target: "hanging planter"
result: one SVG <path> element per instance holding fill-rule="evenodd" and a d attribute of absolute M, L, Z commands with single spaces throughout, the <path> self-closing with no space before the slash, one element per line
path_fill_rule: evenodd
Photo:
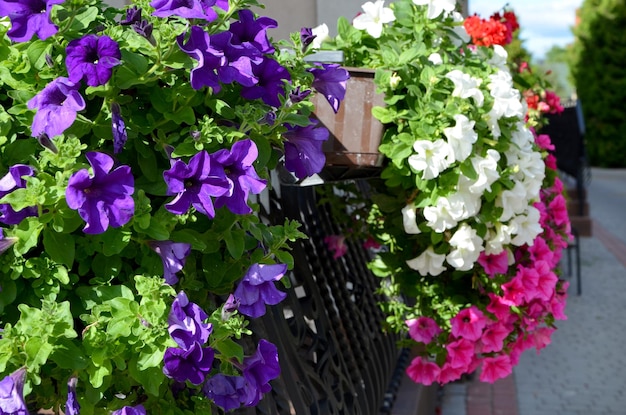
<path fill-rule="evenodd" d="M 384 94 L 376 92 L 376 86 L 374 80 L 375 70 L 364 68 L 346 68 L 351 76 L 347 84 L 345 98 L 337 113 L 325 102 L 325 98 L 319 94 L 315 94 L 312 100 L 316 107 L 314 114 L 329 131 L 329 138 L 322 147 L 326 157 L 326 166 L 343 166 L 353 168 L 382 166 L 383 156 L 378 150 L 381 140 L 384 128 L 383 124 L 372 115 L 372 107 L 384 105 Z"/>

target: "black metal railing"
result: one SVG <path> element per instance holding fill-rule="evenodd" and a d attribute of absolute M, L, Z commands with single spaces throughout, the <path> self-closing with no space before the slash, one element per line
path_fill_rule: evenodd
<path fill-rule="evenodd" d="M 257 407 L 239 411 L 240 414 L 355 415 L 374 415 L 388 412 L 393 404 L 399 381 L 398 374 L 406 363 L 406 354 L 397 349 L 398 335 L 384 333 L 381 327 L 384 316 L 376 303 L 381 299 L 375 292 L 379 281 L 367 268 L 368 252 L 358 244 L 349 242 L 348 253 L 335 260 L 323 241 L 325 236 L 343 233 L 342 225 L 334 221 L 329 209 L 318 205 L 314 187 L 283 185 L 274 187 L 262 203 L 261 218 L 269 223 L 283 223 L 286 218 L 295 219 L 302 223 L 302 231 L 310 238 L 296 242 L 293 248 L 295 266 L 290 275 L 291 285 L 286 300 L 278 306 L 272 307 L 264 317 L 253 322 L 253 331 L 273 342 L 278 347 L 282 372 L 280 378 L 272 382 L 273 391 L 266 395 Z"/>

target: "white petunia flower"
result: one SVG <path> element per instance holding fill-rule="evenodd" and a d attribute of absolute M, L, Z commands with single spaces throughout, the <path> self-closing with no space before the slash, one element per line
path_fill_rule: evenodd
<path fill-rule="evenodd" d="M 535 239 L 543 230 L 540 224 L 540 211 L 533 206 L 529 206 L 526 214 L 515 216 L 509 223 L 513 235 L 515 235 L 511 240 L 512 245 L 520 246 L 527 244 L 532 246 Z"/>
<path fill-rule="evenodd" d="M 495 202 L 496 206 L 503 208 L 503 213 L 499 219 L 502 221 L 507 221 L 515 215 L 522 213 L 528 206 L 528 201 L 526 197 L 526 189 L 520 181 L 516 181 L 512 190 L 505 190 L 497 197 Z"/>
<path fill-rule="evenodd" d="M 464 98 L 464 99 L 473 98 L 474 102 L 478 107 L 482 107 L 484 100 L 484 96 L 479 87 L 482 82 L 482 80 L 478 78 L 472 77 L 470 75 L 466 74 L 459 70 L 453 70 L 446 74 L 445 77 L 451 80 L 454 84 L 454 88 L 452 96 Z"/>
<path fill-rule="evenodd" d="M 430 55 L 429 54 L 428 60 L 434 65 L 439 65 L 443 63 L 443 61 L 441 55 L 438 53 L 435 52 Z"/>
<path fill-rule="evenodd" d="M 494 52 L 493 56 L 488 61 L 491 65 L 503 71 L 509 71 L 507 63 L 508 54 L 506 50 L 501 45 L 493 45 L 493 50 Z"/>
<path fill-rule="evenodd" d="M 430 19 L 435 19 L 445 11 L 450 12 L 454 11 L 456 6 L 456 0 L 413 0 L 413 3 L 417 5 L 428 5 L 427 17 Z"/>
<path fill-rule="evenodd" d="M 488 149 L 485 157 L 476 156 L 471 159 L 474 170 L 478 173 L 478 177 L 473 184 L 469 186 L 469 191 L 474 194 L 481 195 L 485 192 L 485 190 L 491 191 L 491 184 L 492 184 L 501 177 L 497 170 L 498 166 L 498 162 L 500 159 L 500 155 L 495 149 Z"/>
<path fill-rule="evenodd" d="M 452 29 L 456 36 L 450 36 L 450 39 L 455 46 L 459 47 L 470 42 L 471 36 L 467 32 L 465 28 L 463 23 L 465 19 L 463 15 L 459 12 L 453 11 L 451 14 L 454 22 L 456 23 Z"/>
<path fill-rule="evenodd" d="M 401 210 L 403 219 L 403 225 L 404 229 L 407 234 L 417 234 L 422 233 L 417 224 L 416 209 L 415 205 L 412 203 L 408 204 Z"/>
<path fill-rule="evenodd" d="M 437 276 L 447 269 L 443 264 L 446 257 L 444 254 L 439 254 L 435 253 L 432 247 L 428 247 L 421 255 L 413 259 L 406 261 L 407 265 L 412 269 L 418 271 L 423 276 L 432 275 Z"/>
<path fill-rule="evenodd" d="M 417 154 L 411 155 L 408 159 L 409 165 L 416 171 L 423 172 L 422 179 L 432 179 L 437 177 L 441 172 L 449 167 L 452 154 L 452 149 L 449 143 L 442 139 L 439 139 L 434 142 L 427 140 L 418 140 L 414 143 L 413 147 Z"/>
<path fill-rule="evenodd" d="M 500 137 L 501 133 L 500 127 L 498 123 L 498 121 L 501 117 L 498 115 L 497 111 L 492 108 L 487 114 L 486 120 L 489 127 L 494 138 L 497 139 Z"/>
<path fill-rule="evenodd" d="M 391 22 L 395 20 L 395 16 L 391 8 L 384 7 L 384 0 L 377 0 L 375 3 L 371 2 L 367 2 L 361 6 L 364 13 L 362 13 L 353 19 L 353 26 L 357 29 L 362 30 L 366 30 L 368 34 L 375 38 L 379 38 L 382 34 L 383 24 Z"/>
<path fill-rule="evenodd" d="M 459 228 L 450 239 L 449 243 L 454 249 L 446 257 L 446 261 L 457 270 L 466 271 L 471 269 L 474 265 L 483 249 L 482 242 L 483 242 L 482 238 L 478 236 L 476 230 L 464 223 Z"/>
<path fill-rule="evenodd" d="M 444 129 L 443 132 L 447 139 L 449 144 L 452 149 L 454 159 L 450 162 L 457 161 L 462 162 L 472 153 L 472 145 L 478 140 L 478 135 L 474 129 L 475 121 L 470 121 L 464 114 L 458 114 L 453 117 L 456 123 L 454 127 L 449 127 Z"/>
<path fill-rule="evenodd" d="M 498 117 L 512 117 L 523 118 L 524 114 L 520 94 L 518 90 L 514 88 L 511 75 L 507 71 L 499 70 L 497 73 L 489 76 L 490 82 L 488 86 L 490 90 L 490 94 L 494 99 L 494 104 L 492 110 L 494 110 Z"/>
<path fill-rule="evenodd" d="M 507 224 L 499 223 L 499 222 L 495 224 L 495 227 L 489 229 L 487 234 L 485 238 L 485 253 L 488 255 L 495 255 L 500 254 L 506 245 L 510 244 L 511 240 L 511 228 Z"/>
<path fill-rule="evenodd" d="M 329 30 L 328 25 L 324 23 L 320 25 L 312 28 L 312 35 L 315 36 L 310 46 L 314 49 L 319 49 L 323 42 L 330 39 Z"/>
<path fill-rule="evenodd" d="M 423 213 L 424 216 L 427 221 L 427 225 L 437 233 L 441 233 L 448 229 L 455 227 L 458 222 L 454 217 L 462 217 L 463 213 L 462 207 L 451 204 L 447 197 L 439 197 L 436 202 L 435 206 L 428 206 L 424 208 Z"/>
<path fill-rule="evenodd" d="M 472 194 L 467 187 L 459 186 L 456 193 L 452 194 L 447 197 L 451 207 L 451 213 L 453 219 L 458 222 L 469 218 L 478 214 L 481 206 L 481 195 Z M 458 182 L 462 182 L 461 178 Z"/>

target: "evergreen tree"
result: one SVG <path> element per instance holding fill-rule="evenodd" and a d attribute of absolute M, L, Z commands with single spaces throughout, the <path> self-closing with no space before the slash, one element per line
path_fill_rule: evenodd
<path fill-rule="evenodd" d="M 585 119 L 587 148 L 592 165 L 608 167 L 626 167 L 626 113 L 623 106 L 626 100 L 626 33 L 623 29 L 626 25 L 626 2 L 622 0 L 585 0 L 579 12 L 580 22 L 575 29 L 576 39 L 573 51 L 574 63 L 572 71 Z"/>

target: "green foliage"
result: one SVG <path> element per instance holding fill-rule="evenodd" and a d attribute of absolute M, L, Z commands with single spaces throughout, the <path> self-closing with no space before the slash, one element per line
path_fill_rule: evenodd
<path fill-rule="evenodd" d="M 581 102 L 586 126 L 585 134 L 588 153 L 591 163 L 596 166 L 613 167 L 626 167 L 623 155 L 626 150 L 626 117 L 621 109 L 626 98 L 626 78 L 623 69 L 626 64 L 626 40 L 623 29 L 626 22 L 626 4 L 619 0 L 586 0 L 580 10 L 580 23 L 575 29 L 576 41 L 573 49 L 574 63 L 572 70 L 578 96 Z"/>
<path fill-rule="evenodd" d="M 35 36 L 30 42 L 13 42 L 8 38 L 9 18 L 2 18 L 0 29 L 0 177 L 16 164 L 32 166 L 34 175 L 15 178 L 25 183 L 1 195 L 0 204 L 16 211 L 34 208 L 34 214 L 13 225 L 2 222 L 3 241 L 8 247 L 0 256 L 0 379 L 24 365 L 27 369 L 26 399 L 33 408 L 63 408 L 69 376 L 78 377 L 78 394 L 83 414 L 108 414 L 121 406 L 142 403 L 150 413 L 178 414 L 217 413 L 197 385 L 187 385 L 194 390 L 174 397 L 169 387 L 175 383 L 162 373 L 165 349 L 176 346 L 168 332 L 168 315 L 177 292 L 184 291 L 191 300 L 206 311 L 214 328 L 209 342 L 221 363 L 210 375 L 223 369 L 234 375 L 249 350 L 244 348 L 242 338 L 253 334 L 244 315 L 222 316 L 222 305 L 252 264 L 284 263 L 293 268 L 290 243 L 305 237 L 296 221 L 270 225 L 259 220 L 259 205 L 250 197 L 251 214 L 235 214 L 223 206 L 212 218 L 193 209 L 179 216 L 164 208 L 174 198 L 168 191 L 163 172 L 171 167 L 171 157 L 186 161 L 200 151 L 229 150 L 238 140 L 251 139 L 259 151 L 252 168 L 269 183 L 270 172 L 278 166 L 287 124 L 307 125 L 313 104 L 307 99 L 294 103 L 285 99 L 295 88 L 310 89 L 312 80 L 301 44 L 289 45 L 296 53 L 286 53 L 277 48 L 272 57 L 288 70 L 292 81 L 284 85 L 283 102 L 277 109 L 258 99 L 246 100 L 238 83 L 225 84 L 219 92 L 207 87 L 196 90 L 191 86 L 190 71 L 198 64 L 178 46 L 177 37 L 188 31 L 191 22 L 180 17 L 156 18 L 148 0 L 129 2 L 143 9 L 143 17 L 154 29 L 148 39 L 120 21 L 126 17 L 126 9 L 111 8 L 99 0 L 71 0 L 53 6 L 50 18 L 60 31 L 44 41 Z M 36 109 L 29 109 L 26 104 L 54 79 L 69 76 L 65 61 L 67 43 L 91 33 L 109 36 L 120 45 L 121 61 L 106 84 L 93 87 L 82 84 L 79 92 L 87 104 L 70 127 L 56 137 L 31 137 L 31 128 Z M 84 155 L 91 150 L 114 156 L 115 164 L 130 166 L 134 179 L 134 214 L 130 222 L 98 234 L 85 234 L 83 217 L 68 205 L 66 195 L 69 179 L 81 169 L 95 176 Z M 190 252 L 174 286 L 165 283 L 163 261 L 151 244 L 159 240 L 190 244 Z M 259 4 L 254 0 L 236 0 L 227 12 L 217 8 L 218 18 L 202 27 L 211 33 L 226 30 L 239 11 Z M 114 155 L 113 105 L 118 105 L 129 137 L 122 151 Z M 277 115 L 273 124 L 265 121 L 269 112 Z"/>

